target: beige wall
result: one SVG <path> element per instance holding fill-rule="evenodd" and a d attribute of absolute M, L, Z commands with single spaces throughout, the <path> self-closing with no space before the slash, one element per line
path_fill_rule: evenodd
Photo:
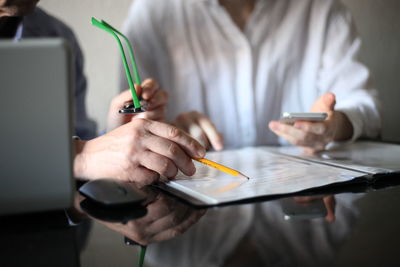
<path fill-rule="evenodd" d="M 120 27 L 129 7 L 131 0 L 41 0 L 41 6 L 62 19 L 72 27 L 78 36 L 86 57 L 86 72 L 89 82 L 88 108 L 90 116 L 96 119 L 101 129 L 104 128 L 108 104 L 113 95 L 117 92 L 117 68 L 120 59 L 115 41 L 111 37 L 90 25 L 89 21 L 91 16 L 105 19 L 115 26 Z M 381 93 L 384 115 L 383 139 L 400 142 L 400 123 L 399 117 L 400 83 L 400 17 L 397 13 L 400 9 L 400 1 L 396 0 L 343 0 L 353 13 L 360 33 L 364 40 L 364 46 L 362 52 L 363 58 L 373 71 L 377 87 Z"/>
<path fill-rule="evenodd" d="M 381 99 L 383 103 L 383 131 L 382 135 L 384 140 L 400 142 L 400 42 L 400 18 L 399 14 L 400 8 L 400 1 L 396 0 L 343 0 L 352 12 L 356 20 L 357 27 L 363 40 L 362 58 L 372 71 L 376 86 L 379 90 Z"/>
<path fill-rule="evenodd" d="M 70 26 L 76 34 L 83 50 L 85 57 L 85 72 L 88 79 L 89 87 L 87 101 L 89 115 L 97 121 L 101 130 L 105 128 L 105 120 L 107 113 L 110 99 L 117 93 L 118 78 L 117 71 L 120 58 L 117 44 L 113 37 L 90 24 L 90 18 L 93 16 L 99 19 L 104 19 L 116 28 L 120 28 L 127 13 L 131 0 L 41 0 L 39 3 L 44 9 L 62 20 Z"/>

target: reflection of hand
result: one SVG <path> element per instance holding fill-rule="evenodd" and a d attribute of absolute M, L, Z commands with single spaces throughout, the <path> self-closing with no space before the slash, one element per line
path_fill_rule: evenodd
<path fill-rule="evenodd" d="M 119 114 L 118 111 L 128 104 L 132 104 L 132 95 L 130 90 L 126 90 L 115 97 L 112 101 L 110 105 L 108 117 L 107 127 L 107 131 L 110 131 L 132 120 L 132 118 L 143 118 L 153 120 L 162 121 L 165 119 L 166 111 L 166 106 L 168 98 L 167 91 L 159 89 L 159 84 L 155 80 L 151 79 L 147 79 L 140 85 L 135 85 L 135 88 L 138 96 L 139 96 L 143 99 L 141 103 L 146 106 L 146 112 L 134 115 L 135 114 Z"/>
<path fill-rule="evenodd" d="M 108 227 L 117 231 L 134 241 L 142 245 L 148 245 L 148 244 L 165 240 L 171 239 L 185 232 L 188 228 L 199 220 L 204 214 L 206 210 L 196 210 L 191 207 L 163 194 L 160 194 L 156 196 L 154 201 L 147 205 L 147 213 L 144 217 L 133 220 L 125 224 L 117 223 L 100 222 Z"/>
<path fill-rule="evenodd" d="M 281 122 L 273 121 L 269 122 L 269 127 L 272 131 L 292 144 L 303 148 L 306 152 L 311 153 L 323 150 L 327 144 L 333 141 L 342 141 L 351 138 L 353 131 L 352 124 L 344 113 L 334 110 L 335 102 L 335 95 L 331 93 L 326 93 L 315 102 L 311 110 L 313 112 L 324 112 L 328 114 L 327 120 L 320 122 L 296 121 L 293 126 Z"/>
<path fill-rule="evenodd" d="M 321 197 L 323 196 L 303 197 L 294 197 L 294 198 L 297 203 L 307 203 L 313 201 L 319 200 L 322 198 L 323 201 L 326 209 L 327 210 L 327 214 L 325 218 L 326 221 L 329 222 L 334 222 L 336 217 L 335 216 L 335 210 L 336 202 L 334 196 L 333 196 L 329 195 L 331 196 L 327 196 Z"/>
<path fill-rule="evenodd" d="M 89 141 L 76 140 L 76 155 L 74 161 L 74 176 L 85 179 L 112 178 L 128 181 L 135 181 L 142 184 L 150 184 L 157 180 L 160 175 L 172 179 L 180 169 L 185 175 L 193 175 L 195 172 L 195 168 L 191 158 L 202 158 L 205 153 L 204 148 L 195 140 L 182 131 L 175 127 L 164 123 L 137 118 L 130 122 L 104 135 Z"/>
<path fill-rule="evenodd" d="M 174 125 L 188 133 L 206 147 L 206 149 L 211 147 L 218 151 L 223 149 L 223 136 L 218 131 L 214 124 L 207 117 L 200 113 L 196 111 L 190 111 L 192 112 L 184 113 L 180 114 L 175 120 Z"/>

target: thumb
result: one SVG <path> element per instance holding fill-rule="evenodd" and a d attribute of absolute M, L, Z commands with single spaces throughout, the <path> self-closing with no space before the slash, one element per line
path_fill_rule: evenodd
<path fill-rule="evenodd" d="M 331 93 L 326 93 L 323 95 L 315 101 L 311 109 L 312 112 L 328 112 L 333 111 L 336 103 L 336 99 L 335 94 Z"/>

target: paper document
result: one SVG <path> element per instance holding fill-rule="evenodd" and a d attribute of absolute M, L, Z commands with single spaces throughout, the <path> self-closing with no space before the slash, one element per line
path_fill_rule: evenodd
<path fill-rule="evenodd" d="M 181 173 L 177 176 L 175 181 L 171 181 L 159 186 L 166 190 L 174 193 L 178 192 L 187 196 L 186 199 L 195 204 L 212 205 L 258 197 L 265 196 L 298 192 L 307 189 L 350 180 L 365 175 L 365 173 L 356 171 L 327 166 L 304 160 L 271 152 L 268 147 L 254 147 L 241 149 L 207 153 L 206 158 L 234 169 L 251 178 L 249 180 L 230 175 L 196 162 L 195 163 L 197 171 L 195 175 L 191 177 L 187 177 Z"/>
<path fill-rule="evenodd" d="M 305 156 L 300 148 L 291 146 L 271 148 L 271 151 L 303 158 L 303 159 L 312 160 L 322 163 L 353 169 L 372 174 L 393 172 L 394 171 L 400 171 L 400 145 L 363 141 L 349 144 L 345 147 L 341 147 L 320 153 L 312 157 L 308 156 Z"/>

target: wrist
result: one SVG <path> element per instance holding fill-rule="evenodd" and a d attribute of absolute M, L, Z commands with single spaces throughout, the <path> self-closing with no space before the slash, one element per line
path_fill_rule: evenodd
<path fill-rule="evenodd" d="M 339 111 L 335 111 L 335 116 L 337 117 L 336 122 L 337 126 L 336 127 L 336 131 L 334 135 L 333 141 L 345 141 L 351 139 L 353 135 L 353 131 L 354 131 L 352 123 L 344 113 Z"/>

